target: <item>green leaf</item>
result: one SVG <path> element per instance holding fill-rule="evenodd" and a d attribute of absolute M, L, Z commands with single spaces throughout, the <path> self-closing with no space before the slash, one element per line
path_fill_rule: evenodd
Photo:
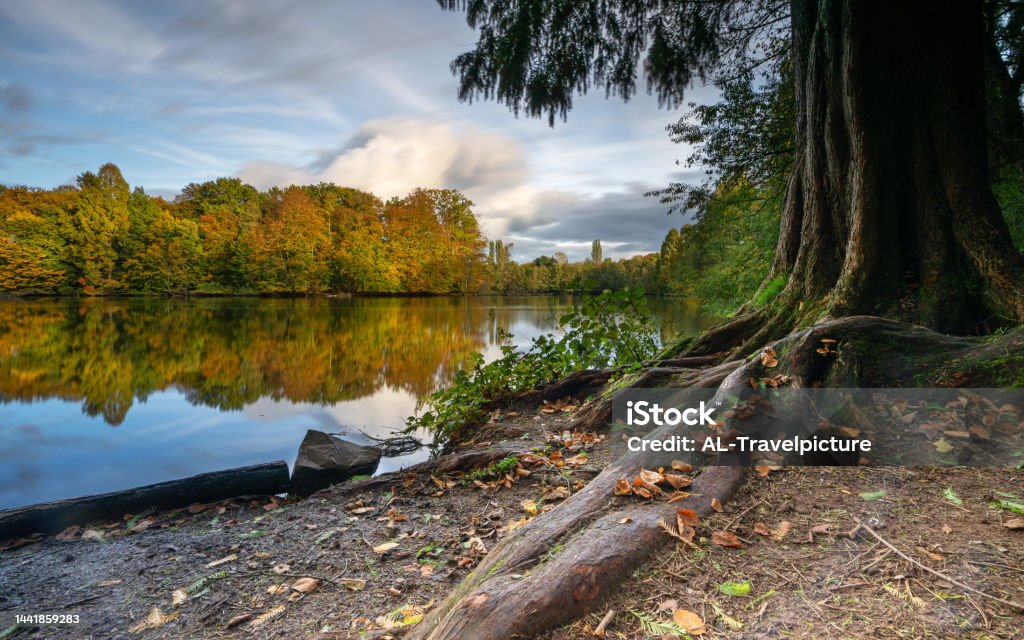
<path fill-rule="evenodd" d="M 886 490 L 877 490 L 879 491 L 867 492 L 861 493 L 859 496 L 862 500 L 867 501 L 873 501 L 884 497 L 888 494 Z"/>
<path fill-rule="evenodd" d="M 749 580 L 741 582 L 725 582 L 719 586 L 719 590 L 723 593 L 730 596 L 746 596 L 750 594 L 751 588 L 751 584 Z"/>
<path fill-rule="evenodd" d="M 990 506 L 1007 510 L 1019 514 L 1024 514 L 1024 503 L 1007 500 L 997 500 L 989 503 Z"/>
<path fill-rule="evenodd" d="M 947 501 L 955 505 L 959 506 L 963 504 L 962 500 L 951 487 L 944 490 L 944 496 Z"/>

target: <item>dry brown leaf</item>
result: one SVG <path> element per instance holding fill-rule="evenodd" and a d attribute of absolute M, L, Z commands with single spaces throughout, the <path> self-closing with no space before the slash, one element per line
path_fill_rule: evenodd
<path fill-rule="evenodd" d="M 823 523 L 815 526 L 810 529 L 811 534 L 829 535 L 831 531 L 831 525 L 827 523 Z"/>
<path fill-rule="evenodd" d="M 1007 520 L 1003 525 L 1003 526 L 1011 530 L 1024 530 L 1024 518 L 1018 517 Z"/>
<path fill-rule="evenodd" d="M 855 428 L 849 427 L 839 427 L 837 430 L 840 434 L 847 438 L 858 438 L 862 432 L 860 430 Z"/>
<path fill-rule="evenodd" d="M 743 544 L 734 533 L 727 531 L 717 531 L 712 533 L 712 542 L 723 547 L 738 548 L 743 548 Z"/>
<path fill-rule="evenodd" d="M 228 621 L 225 626 L 225 629 L 231 629 L 253 618 L 253 614 L 249 613 L 246 613 L 235 616 Z"/>
<path fill-rule="evenodd" d="M 762 352 L 760 357 L 761 361 L 761 364 L 767 368 L 775 368 L 778 364 L 777 354 L 774 349 L 770 347 L 766 347 Z"/>
<path fill-rule="evenodd" d="M 618 522 L 618 524 L 629 524 L 633 522 L 633 519 L 629 517 L 623 517 L 625 518 L 621 518 Z"/>
<path fill-rule="evenodd" d="M 725 512 L 720 502 L 716 497 L 711 500 L 711 506 L 713 510 L 719 513 Z"/>
<path fill-rule="evenodd" d="M 353 591 L 359 591 L 364 589 L 366 585 L 366 579 L 342 578 L 337 581 L 343 586 Z M 430 565 L 421 565 L 425 567 Z"/>
<path fill-rule="evenodd" d="M 688 509 L 677 509 L 677 523 L 695 527 L 700 526 L 701 522 L 699 516 L 694 510 Z"/>
<path fill-rule="evenodd" d="M 760 477 L 767 477 L 771 472 L 776 471 L 781 469 L 781 466 L 777 465 L 759 465 L 754 467 L 756 471 Z"/>
<path fill-rule="evenodd" d="M 55 539 L 59 541 L 72 541 L 76 540 L 79 533 L 82 529 L 79 525 L 73 525 L 68 527 L 56 535 Z"/>
<path fill-rule="evenodd" d="M 662 489 L 655 484 L 647 481 L 643 477 L 638 477 L 633 480 L 634 492 L 639 493 L 638 488 L 646 489 L 651 495 L 658 496 L 662 495 L 663 493 Z"/>
<path fill-rule="evenodd" d="M 632 494 L 633 490 L 631 485 L 629 481 L 625 478 L 619 478 L 615 484 L 614 495 L 618 495 L 623 496 Z"/>
<path fill-rule="evenodd" d="M 291 589 L 300 593 L 307 593 L 316 590 L 320 585 L 320 580 L 315 578 L 308 577 L 298 578 L 291 586 Z"/>
<path fill-rule="evenodd" d="M 646 499 L 652 499 L 653 496 L 652 493 L 645 488 L 641 486 L 642 487 L 635 487 L 633 491 L 635 494 L 640 496 Z"/>
<path fill-rule="evenodd" d="M 678 490 L 690 486 L 692 483 L 692 479 L 685 476 L 673 474 L 664 474 L 664 479 L 674 488 Z"/>
<path fill-rule="evenodd" d="M 705 633 L 706 629 L 703 619 L 697 614 L 688 610 L 678 609 L 673 610 L 673 620 L 675 624 L 683 628 L 689 635 L 701 635 Z"/>
<path fill-rule="evenodd" d="M 394 542 L 387 542 L 376 546 L 372 549 L 376 554 L 382 555 L 398 547 L 400 543 Z"/>
<path fill-rule="evenodd" d="M 646 483 L 655 485 L 665 480 L 664 476 L 658 472 L 645 469 L 642 468 L 638 477 Z"/>
<path fill-rule="evenodd" d="M 91 528 L 87 528 L 81 535 L 81 540 L 98 540 L 104 538 L 104 533 L 100 530 Z"/>
<path fill-rule="evenodd" d="M 188 594 L 186 590 L 182 589 L 177 589 L 172 592 L 172 599 L 171 597 L 172 606 L 177 606 L 184 603 L 188 600 Z"/>
<path fill-rule="evenodd" d="M 757 522 L 753 528 L 754 532 L 760 535 L 768 537 L 772 535 L 772 531 L 768 525 L 762 522 Z"/>
<path fill-rule="evenodd" d="M 672 460 L 671 467 L 673 470 L 685 472 L 690 472 L 694 469 L 690 464 L 682 461 L 676 460 Z"/>
<path fill-rule="evenodd" d="M 282 594 L 287 592 L 288 588 L 286 584 L 277 584 L 275 585 L 270 585 L 267 589 L 267 593 L 273 596 Z"/>

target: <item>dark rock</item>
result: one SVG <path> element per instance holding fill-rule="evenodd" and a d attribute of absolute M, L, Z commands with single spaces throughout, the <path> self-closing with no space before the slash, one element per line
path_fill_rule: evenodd
<path fill-rule="evenodd" d="M 330 485 L 342 482 L 358 475 L 370 475 L 374 473 L 381 457 L 381 452 L 373 447 L 358 445 L 319 431 L 308 430 L 300 446 L 293 468 L 291 479 L 291 491 L 299 496 L 308 496 Z"/>

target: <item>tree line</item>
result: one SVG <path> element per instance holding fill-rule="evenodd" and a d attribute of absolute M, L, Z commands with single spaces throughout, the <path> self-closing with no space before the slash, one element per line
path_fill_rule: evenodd
<path fill-rule="evenodd" d="M 375 293 L 465 293 L 479 290 L 486 282 L 485 241 L 470 200 L 453 189 L 418 189 L 406 196 L 385 201 L 369 192 L 328 184 L 274 188 L 263 193 L 233 177 L 189 185 L 171 201 L 149 195 L 141 188 L 131 189 L 117 166 L 105 163 L 97 172 L 84 172 L 74 185 L 48 190 L 23 187 L 0 187 L 0 291 L 100 295 L 131 293 L 286 293 L 358 292 Z"/>
<path fill-rule="evenodd" d="M 0 185 L 0 292 L 74 295 L 314 293 L 549 293 L 654 286 L 654 254 L 615 261 L 603 258 L 600 240 L 595 240 L 591 258 L 571 264 L 563 252 L 519 264 L 512 257 L 512 244 L 484 238 L 471 201 L 453 189 L 418 189 L 406 196 L 385 201 L 366 191 L 329 184 L 275 188 L 262 192 L 234 177 L 190 184 L 170 201 L 130 187 L 116 164 L 105 164 L 98 171 L 80 174 L 75 185 L 46 189 Z"/>

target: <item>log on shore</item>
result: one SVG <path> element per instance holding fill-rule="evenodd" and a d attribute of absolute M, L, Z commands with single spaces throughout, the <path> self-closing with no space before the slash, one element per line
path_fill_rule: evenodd
<path fill-rule="evenodd" d="M 0 511 L 0 540 L 37 533 L 54 533 L 72 525 L 135 514 L 147 509 L 165 509 L 179 507 L 194 503 L 214 502 L 243 495 L 263 495 L 284 493 L 290 489 L 288 465 L 283 461 L 268 463 L 201 474 L 191 477 L 108 493 L 54 501 Z"/>

